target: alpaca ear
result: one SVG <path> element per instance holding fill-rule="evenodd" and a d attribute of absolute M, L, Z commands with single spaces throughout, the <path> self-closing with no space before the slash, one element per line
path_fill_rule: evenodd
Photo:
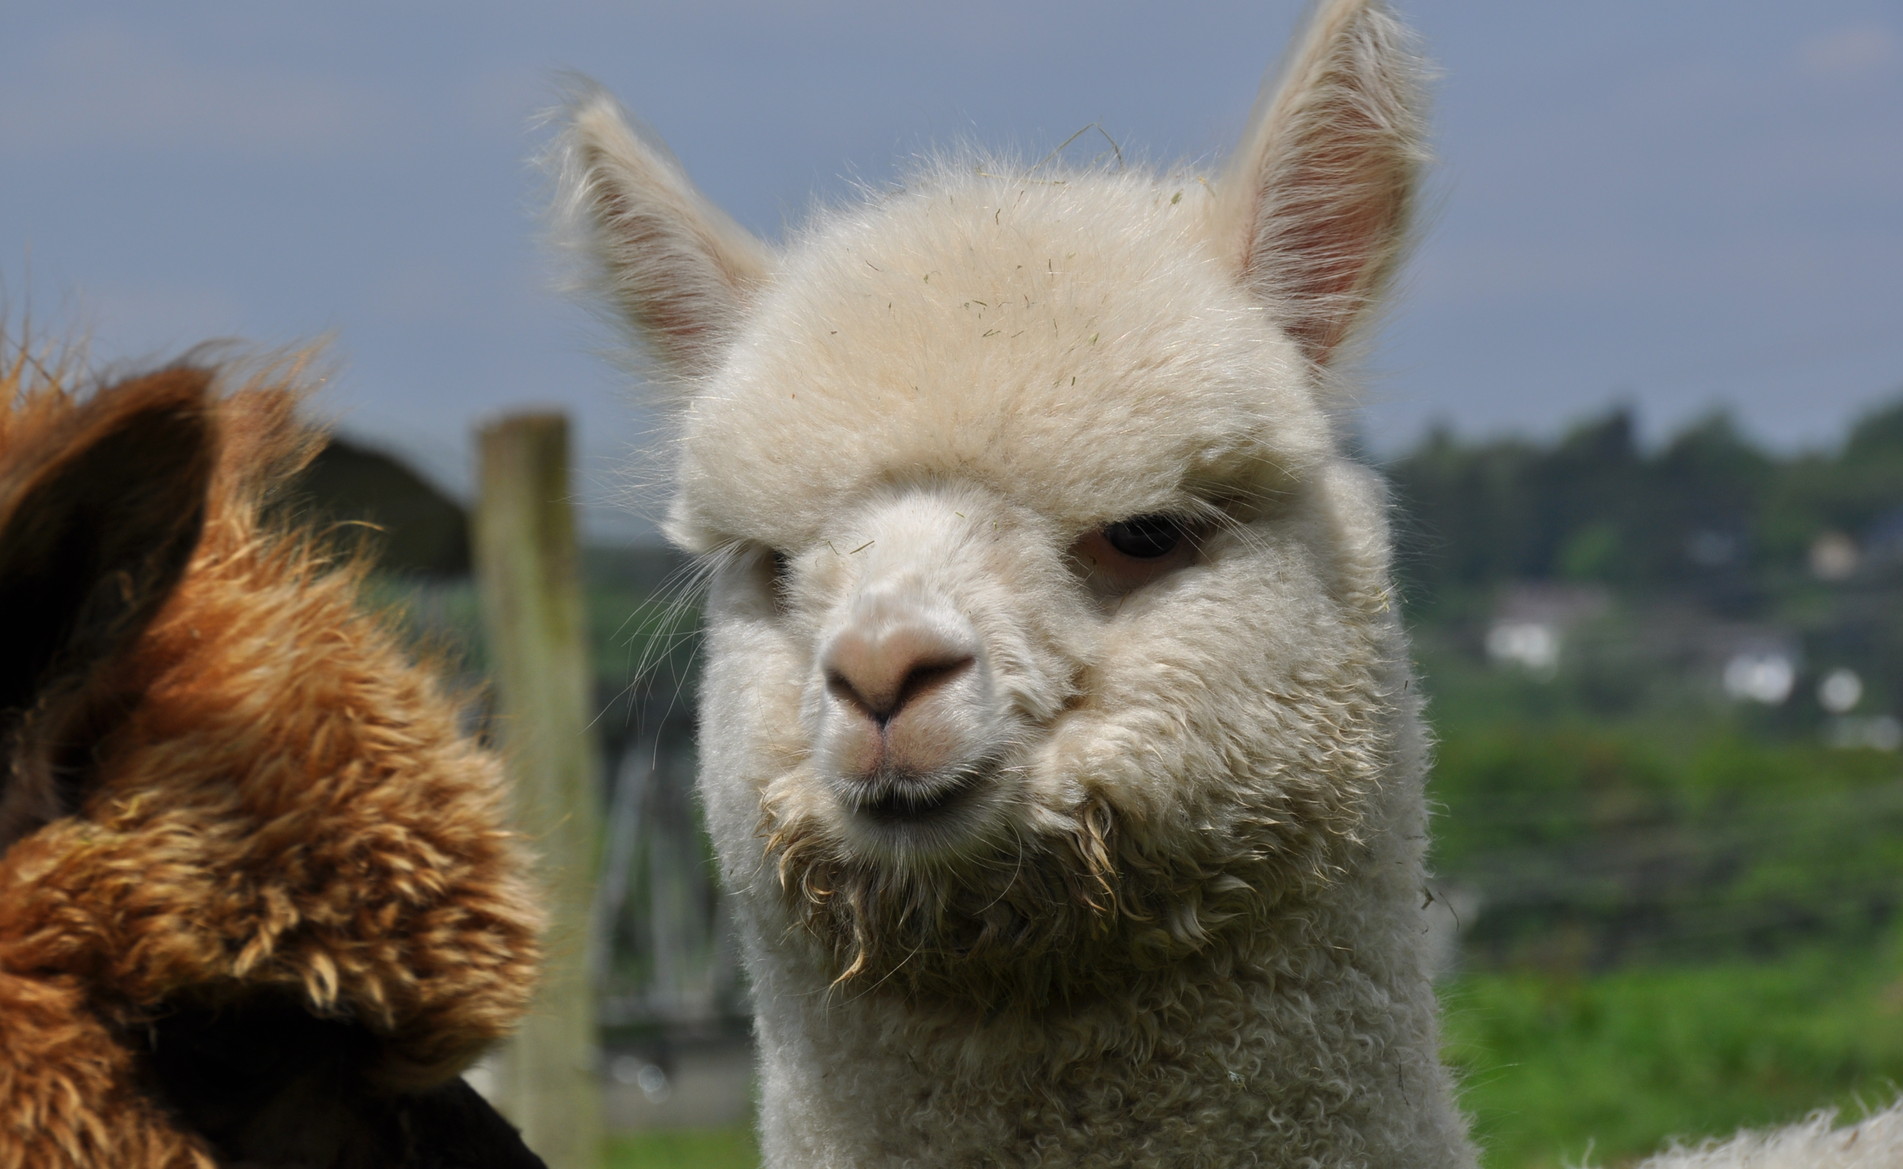
<path fill-rule="evenodd" d="M 216 439 L 206 407 L 211 375 L 202 369 L 177 368 L 118 384 L 80 407 L 53 440 L 0 477 L 0 727 L 5 728 L 7 758 L 0 759 L 0 849 L 25 832 L 77 806 L 82 757 L 124 704 L 125 681 L 116 668 L 174 591 L 198 543 L 216 458 Z"/>
<path fill-rule="evenodd" d="M 569 106 L 567 127 L 558 150 L 561 215 L 579 230 L 595 286 L 621 323 L 626 324 L 670 373 L 686 377 L 705 372 L 717 360 L 755 289 L 766 279 L 774 261 L 768 248 L 699 193 L 662 143 L 636 132 L 616 102 L 603 91 L 591 88 Z"/>
<path fill-rule="evenodd" d="M 1267 92 L 1225 180 L 1226 204 L 1239 223 L 1241 277 L 1314 363 L 1327 365 L 1339 352 L 1394 273 L 1407 239 L 1419 170 L 1424 162 L 1425 65 L 1413 50 L 1411 34 L 1375 0 L 1324 0 L 1315 7 L 1272 95 Z"/>

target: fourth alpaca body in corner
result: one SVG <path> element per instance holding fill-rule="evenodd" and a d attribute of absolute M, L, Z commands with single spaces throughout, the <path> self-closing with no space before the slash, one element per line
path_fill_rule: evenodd
<path fill-rule="evenodd" d="M 1371 0 L 1328 0 L 1316 7 L 1281 77 L 1220 175 L 1033 167 L 959 154 L 921 165 L 895 190 L 819 215 L 777 247 L 752 237 L 698 194 L 670 156 L 597 91 L 576 98 L 558 156 L 564 206 L 600 298 L 650 356 L 679 437 L 667 536 L 711 565 L 700 787 L 757 1000 L 765 1160 L 789 1166 L 1472 1166 L 1478 1159 L 1441 1062 L 1422 915 L 1428 751 L 1391 593 L 1384 485 L 1342 449 L 1353 361 L 1406 242 L 1424 150 L 1423 66 L 1404 27 Z M 1894 1166 L 1903 1161 L 1903 1111 L 1842 1131 L 1820 1123 L 1663 1157 L 1658 1166 Z"/>

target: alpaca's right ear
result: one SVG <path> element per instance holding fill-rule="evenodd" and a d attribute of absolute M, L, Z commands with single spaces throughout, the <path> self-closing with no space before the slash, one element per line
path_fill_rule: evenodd
<path fill-rule="evenodd" d="M 766 279 L 773 262 L 769 248 L 698 193 L 666 148 L 635 131 L 616 102 L 602 90 L 590 89 L 571 104 L 558 158 L 562 215 L 582 231 L 598 290 L 615 312 L 672 375 L 691 376 L 711 368 L 732 334 L 753 291 Z"/>
<path fill-rule="evenodd" d="M 210 372 L 177 368 L 114 385 L 77 409 L 62 428 L 0 476 L 0 730 L 6 734 L 0 766 L 0 849 L 45 821 L 72 811 L 84 796 L 91 747 L 125 709 L 124 658 L 172 594 L 198 545 L 217 457 L 216 429 L 209 413 Z"/>

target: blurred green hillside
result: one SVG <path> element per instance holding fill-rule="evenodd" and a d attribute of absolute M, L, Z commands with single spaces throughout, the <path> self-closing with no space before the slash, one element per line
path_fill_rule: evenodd
<path fill-rule="evenodd" d="M 1435 894 L 1460 914 L 1455 970 L 1443 983 L 1449 1054 L 1493 1167 L 1627 1164 L 1672 1135 L 1696 1138 L 1791 1121 L 1818 1107 L 1881 1107 L 1903 1089 L 1903 763 L 1903 401 L 1867 415 L 1835 450 L 1781 457 L 1751 444 L 1721 415 L 1646 449 L 1628 412 L 1593 419 L 1548 445 L 1514 439 L 1470 444 L 1440 433 L 1388 466 L 1398 503 L 1398 571 L 1439 750 L 1433 781 Z"/>

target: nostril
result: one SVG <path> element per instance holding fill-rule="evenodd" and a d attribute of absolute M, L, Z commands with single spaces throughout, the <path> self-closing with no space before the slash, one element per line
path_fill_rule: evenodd
<path fill-rule="evenodd" d="M 872 632 L 850 629 L 836 637 L 821 663 L 826 690 L 837 700 L 860 711 L 883 727 L 907 706 L 976 666 L 976 658 L 971 649 L 926 627 L 903 625 Z"/>
<path fill-rule="evenodd" d="M 974 666 L 976 660 L 968 654 L 956 659 L 924 663 L 915 666 L 907 675 L 902 682 L 888 718 L 915 700 Z"/>
<path fill-rule="evenodd" d="M 862 695 L 847 676 L 836 669 L 828 668 L 825 673 L 825 681 L 828 692 L 840 701 L 863 710 L 874 717 L 878 717 L 872 702 Z"/>
<path fill-rule="evenodd" d="M 855 679 L 837 668 L 829 668 L 824 675 L 828 691 L 841 701 L 862 711 L 882 727 L 913 701 L 971 668 L 975 663 L 975 657 L 965 655 L 956 659 L 921 662 L 913 665 L 898 679 L 868 674 Z"/>

